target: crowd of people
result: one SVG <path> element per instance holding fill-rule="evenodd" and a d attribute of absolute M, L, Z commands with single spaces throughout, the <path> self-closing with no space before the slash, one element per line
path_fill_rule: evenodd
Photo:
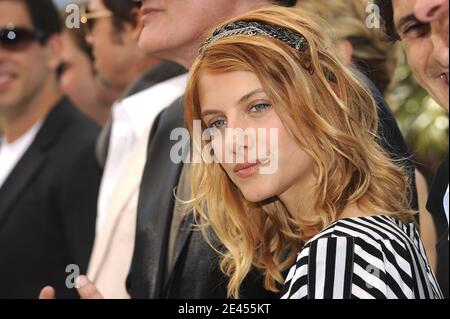
<path fill-rule="evenodd" d="M 448 299 L 449 250 L 448 157 L 440 167 L 429 193 L 385 97 L 396 67 L 396 50 L 401 48 L 418 83 L 448 112 L 449 99 L 448 0 L 375 0 L 382 29 L 367 26 L 366 0 L 92 0 L 78 2 L 80 28 L 67 27 L 68 11 L 59 12 L 52 0 L 0 0 L 0 165 L 0 275 L 0 298 L 167 299 L 251 298 L 258 299 Z"/>

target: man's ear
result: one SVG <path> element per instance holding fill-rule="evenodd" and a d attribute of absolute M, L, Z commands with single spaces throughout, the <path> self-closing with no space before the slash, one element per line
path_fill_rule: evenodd
<path fill-rule="evenodd" d="M 134 16 L 135 22 L 136 23 L 125 22 L 123 25 L 123 31 L 119 33 L 118 34 L 119 37 L 121 42 L 129 44 L 134 43 L 138 43 L 140 35 L 142 31 L 143 27 L 143 23 L 141 19 L 140 18 L 140 10 L 136 8 L 132 10 L 132 15 Z"/>
<path fill-rule="evenodd" d="M 47 56 L 48 66 L 50 69 L 55 70 L 61 65 L 62 61 L 63 50 L 63 46 L 62 35 L 60 34 L 54 34 L 47 40 L 46 47 L 46 52 Z"/>
<path fill-rule="evenodd" d="M 352 63 L 353 51 L 353 47 L 351 43 L 351 42 L 346 39 L 342 39 L 338 41 L 337 46 L 338 53 L 342 63 L 347 66 L 351 64 Z"/>
<path fill-rule="evenodd" d="M 133 40 L 137 43 L 139 40 L 140 35 L 144 26 L 143 22 L 140 17 L 141 15 L 140 11 L 138 8 L 134 8 L 132 11 L 132 15 L 134 16 L 136 23 L 130 27 L 134 28 L 132 30 L 131 36 Z"/>

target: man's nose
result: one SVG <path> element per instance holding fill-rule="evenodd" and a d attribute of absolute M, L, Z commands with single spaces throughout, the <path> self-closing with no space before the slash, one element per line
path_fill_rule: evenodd
<path fill-rule="evenodd" d="M 432 22 L 441 18 L 441 15 L 448 14 L 448 10 L 449 4 L 448 0 L 417 0 L 414 9 L 414 13 L 417 19 L 423 22 L 428 23 Z"/>
<path fill-rule="evenodd" d="M 432 36 L 433 50 L 433 55 L 435 60 L 442 66 L 446 68 L 448 68 L 449 64 L 449 44 L 448 33 L 446 34 L 442 34 L 444 33 L 437 31 L 439 32 L 434 32 Z"/>

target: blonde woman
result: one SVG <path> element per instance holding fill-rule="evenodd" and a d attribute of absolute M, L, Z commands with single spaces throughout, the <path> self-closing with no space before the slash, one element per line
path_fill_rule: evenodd
<path fill-rule="evenodd" d="M 336 52 L 319 24 L 298 12 L 284 9 L 262 9 L 228 22 L 214 32 L 205 43 L 198 58 L 192 67 L 186 97 L 186 122 L 193 135 L 199 120 L 204 137 L 212 136 L 211 141 L 194 139 L 195 152 L 203 151 L 203 163 L 192 165 L 191 178 L 194 212 L 207 237 L 212 230 L 221 243 L 221 270 L 229 277 L 228 292 L 230 297 L 239 298 L 241 283 L 254 266 L 264 272 L 266 289 L 277 292 L 283 283 L 282 298 L 440 298 L 441 294 L 415 228 L 407 194 L 408 182 L 401 168 L 393 164 L 377 142 L 377 108 L 368 90 L 336 57 Z M 252 129 L 258 133 L 239 139 L 228 132 Z M 268 130 L 277 132 L 276 143 L 272 143 L 272 135 L 260 133 Z M 269 153 L 255 152 L 255 148 L 270 149 Z M 269 173 L 268 167 L 278 167 Z"/>

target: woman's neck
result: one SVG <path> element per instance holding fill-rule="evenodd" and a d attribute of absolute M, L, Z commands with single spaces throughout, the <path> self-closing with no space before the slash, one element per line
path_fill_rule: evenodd
<path fill-rule="evenodd" d="M 304 180 L 300 181 L 278 196 L 279 198 L 286 208 L 291 216 L 296 219 L 303 215 L 308 215 L 312 213 L 314 209 L 314 205 L 317 199 L 317 194 L 315 186 L 316 184 L 316 180 L 312 175 L 308 180 Z"/>
<path fill-rule="evenodd" d="M 317 200 L 317 195 L 316 180 L 312 178 L 308 181 L 303 181 L 295 185 L 279 196 L 280 199 L 285 206 L 291 216 L 295 219 L 299 218 L 301 216 L 312 215 L 317 214 L 315 204 Z M 363 205 L 357 203 L 353 203 L 345 207 L 342 212 L 337 212 L 337 219 L 372 216 L 377 213 Z"/>
<path fill-rule="evenodd" d="M 368 209 L 358 204 L 351 204 L 346 207 L 343 212 L 338 215 L 337 218 L 338 220 L 342 219 L 351 218 L 362 217 L 366 217 L 375 215 L 375 212 Z"/>

